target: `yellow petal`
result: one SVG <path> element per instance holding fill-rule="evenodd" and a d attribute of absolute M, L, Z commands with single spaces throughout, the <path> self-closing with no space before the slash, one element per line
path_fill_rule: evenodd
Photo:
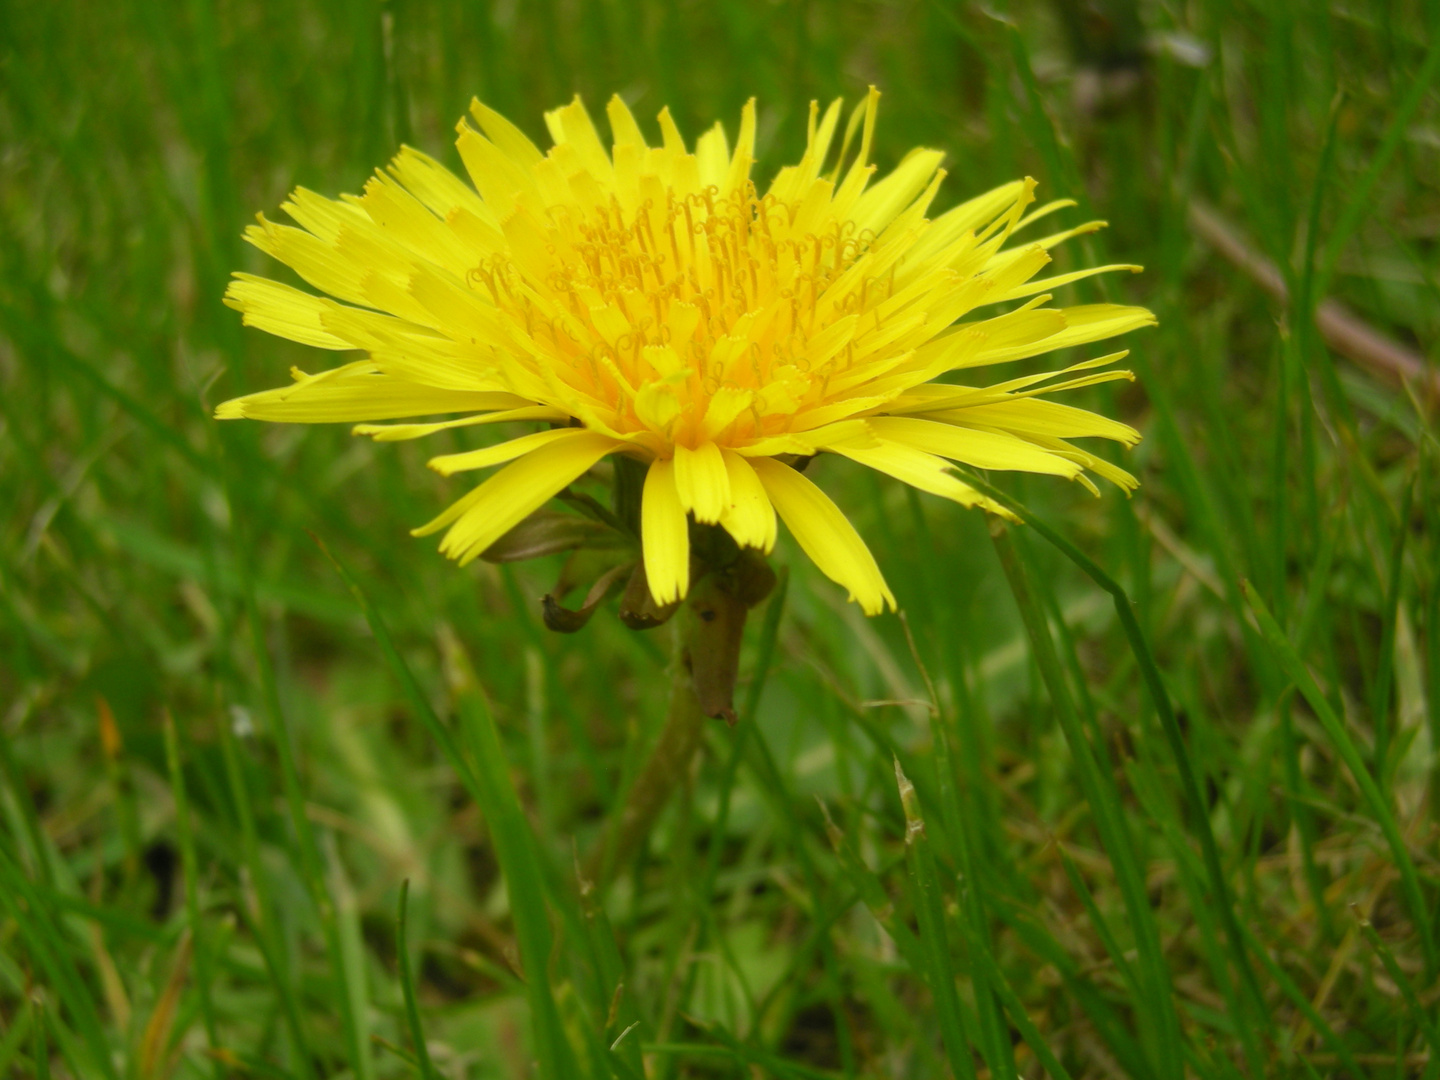
<path fill-rule="evenodd" d="M 718 189 L 725 181 L 730 161 L 730 153 L 726 136 L 722 125 L 718 121 L 697 141 L 695 154 L 698 166 L 700 183 L 705 186 L 714 186 Z"/>
<path fill-rule="evenodd" d="M 782 168 L 772 183 L 769 193 L 782 200 L 789 200 L 798 191 L 806 190 L 819 175 L 826 159 L 841 113 L 843 101 L 837 98 L 829 106 L 822 121 L 817 124 L 818 104 L 812 100 L 807 127 L 807 147 L 798 165 Z M 838 182 L 838 175 L 829 177 L 831 184 Z M 856 125 L 852 123 L 848 135 L 852 136 Z M 841 163 L 837 161 L 835 171 L 837 174 Z M 842 147 L 842 159 L 846 148 Z"/>
<path fill-rule="evenodd" d="M 516 459 L 547 445 L 570 438 L 575 429 L 557 428 L 533 433 L 492 446 L 461 453 L 437 456 L 428 462 L 428 467 L 445 476 L 450 476 L 457 472 L 484 468 Z"/>
<path fill-rule="evenodd" d="M 634 400 L 634 410 L 639 420 L 654 431 L 668 433 L 669 427 L 681 411 L 681 405 L 673 387 L 663 382 L 650 382 L 641 387 Z"/>
<path fill-rule="evenodd" d="M 807 359 L 813 368 L 826 363 L 841 351 L 853 338 L 860 320 L 858 315 L 852 314 L 840 318 L 820 332 L 807 343 Z"/>
<path fill-rule="evenodd" d="M 1139 487 L 1139 481 L 1132 474 L 1107 460 L 1091 454 L 1061 439 L 1040 435 L 1031 435 L 1030 440 L 1049 451 L 1066 458 L 1110 481 L 1128 493 Z M 1075 476 L 1076 480 L 1085 483 L 1088 479 L 1083 474 Z M 1093 494 L 1099 494 L 1093 485 L 1087 483 Z"/>
<path fill-rule="evenodd" d="M 1060 210 L 1077 206 L 1077 202 L 1072 199 L 1057 199 L 1043 205 L 1025 215 L 1016 225 L 1012 233 L 1017 233 L 1035 222 L 1044 218 Z"/>
<path fill-rule="evenodd" d="M 886 411 L 890 413 L 924 412 L 930 410 L 967 408 L 971 406 L 1027 398 L 1065 388 L 1077 381 L 1085 383 L 1086 379 L 1072 380 L 1047 386 L 1040 385 L 1058 376 L 1103 367 L 1123 359 L 1129 355 L 1128 349 L 1080 362 L 1064 369 L 1038 373 L 983 387 L 973 387 L 956 384 L 929 383 L 912 386 L 896 399 Z M 1133 380 L 1133 373 L 1126 371 L 1105 374 Z"/>
<path fill-rule="evenodd" d="M 303 187 L 297 187 L 281 207 L 299 226 L 330 244 L 337 243 L 343 231 L 356 228 L 373 230 L 373 223 L 366 212 L 356 204 L 339 199 L 331 199 Z"/>
<path fill-rule="evenodd" d="M 1145 308 L 1111 304 L 1095 304 L 1062 309 L 1066 327 L 1055 333 L 1027 344 L 984 349 L 975 358 L 977 363 L 990 364 L 1011 361 L 1109 338 L 1138 328 L 1156 325 L 1155 315 Z"/>
<path fill-rule="evenodd" d="M 425 536 L 451 525 L 440 546 L 441 552 L 465 565 L 494 542 L 620 444 L 608 437 L 579 429 L 565 429 L 566 439 L 556 440 L 511 463 L 426 525 L 412 531 L 412 535 Z"/>
<path fill-rule="evenodd" d="M 1140 441 L 1140 434 L 1133 427 L 1089 411 L 1060 403 L 1030 398 L 1025 398 L 929 413 L 926 417 L 954 423 L 974 423 L 985 427 L 1009 430 L 1024 435 L 1041 435 L 1064 438 L 1093 436 L 1107 438 L 1131 447 Z"/>
<path fill-rule="evenodd" d="M 244 324 L 304 344 L 331 350 L 352 349 L 356 346 L 325 329 L 322 318 L 327 306 L 333 302 L 280 283 L 249 274 L 236 273 L 225 293 L 224 304 L 242 313 Z"/>
<path fill-rule="evenodd" d="M 476 344 L 503 341 L 507 327 L 493 305 L 474 292 L 461 286 L 429 267 L 418 269 L 407 282 L 407 294 L 431 317 L 423 321 L 445 335 Z"/>
<path fill-rule="evenodd" d="M 1052 234 L 1031 243 L 1040 243 L 1047 251 L 1072 238 L 1093 233 L 1108 227 L 1108 222 L 1101 220 L 1093 220 L 1067 230 Z M 1015 251 L 1007 251 L 994 257 L 992 264 L 1001 263 L 1013 257 Z M 1021 227 L 1018 222 L 1016 228 Z"/>
<path fill-rule="evenodd" d="M 433 423 L 411 424 L 357 424 L 352 430 L 352 436 L 371 436 L 377 442 L 401 441 L 424 437 L 442 430 L 468 426 L 507 422 L 537 420 L 560 422 L 566 420 L 568 416 L 559 410 L 546 406 L 525 405 L 520 407 Z M 524 400 L 516 398 L 517 402 Z"/>
<path fill-rule="evenodd" d="M 943 152 L 917 148 L 908 155 L 895 170 L 868 190 L 855 207 L 854 217 L 857 227 L 879 233 L 926 188 L 944 156 Z"/>
<path fill-rule="evenodd" d="M 668 345 L 647 345 L 642 347 L 641 352 L 645 363 L 649 364 L 658 379 L 667 379 L 683 369 L 684 362 L 674 348 Z M 595 321 L 598 327 L 601 321 L 598 317 Z"/>
<path fill-rule="evenodd" d="M 372 361 L 362 361 L 313 376 L 301 375 L 295 384 L 232 399 L 215 407 L 216 419 L 244 418 L 293 423 L 319 423 L 369 421 L 448 413 L 473 412 L 509 407 L 518 400 L 512 394 L 449 390 L 420 385 L 379 373 Z"/>
<path fill-rule="evenodd" d="M 735 149 L 724 182 L 721 186 L 720 195 L 724 198 L 741 189 L 747 180 L 754 160 L 754 149 L 756 125 L 756 115 L 755 98 L 750 98 L 742 110 L 741 126 Z"/>
<path fill-rule="evenodd" d="M 1025 440 L 998 432 L 971 430 L 929 420 L 907 417 L 875 417 L 867 421 L 878 439 L 909 445 L 924 452 L 959 461 L 977 468 L 1024 471 L 1072 477 L 1081 470 L 1073 462 L 1055 456 Z"/>
<path fill-rule="evenodd" d="M 957 325 L 917 350 L 914 362 L 927 379 L 933 378 L 947 371 L 996 363 L 1012 358 L 1005 350 L 1021 352 L 1027 347 L 1031 349 L 1025 356 L 1047 351 L 1048 346 L 1037 344 L 1064 330 L 1066 326 L 1064 313 L 1054 309 L 1037 309 L 1033 306 L 1044 301 L 1042 296 L 1015 310 L 988 320 Z"/>
<path fill-rule="evenodd" d="M 442 220 L 448 220 L 451 214 L 458 209 L 467 212 L 493 228 L 498 226 L 498 222 L 474 191 L 443 165 L 428 155 L 407 146 L 392 160 L 387 169 L 405 188 Z"/>
<path fill-rule="evenodd" d="M 607 104 L 606 111 L 609 119 L 615 146 L 632 145 L 642 148 L 646 146 L 645 140 L 631 112 L 619 95 L 615 93 Z"/>
<path fill-rule="evenodd" d="M 880 442 L 875 448 L 858 448 L 847 446 L 835 446 L 831 450 L 928 493 L 948 499 L 966 507 L 978 507 L 1018 524 L 1020 519 L 1009 509 L 982 494 L 953 474 L 953 466 L 942 458 L 900 443 Z M 1085 483 L 1082 473 L 1074 477 Z"/>
<path fill-rule="evenodd" d="M 655 602 L 662 606 L 684 597 L 689 587 L 689 550 L 688 521 L 676 487 L 674 463 L 670 460 L 658 459 L 651 463 L 643 489 L 641 514 L 642 544 L 646 575 Z"/>
<path fill-rule="evenodd" d="M 806 433 L 812 430 L 837 424 L 866 411 L 885 405 L 890 399 L 890 394 L 881 396 L 858 396 L 846 397 L 823 406 L 798 413 L 792 425 L 792 431 Z"/>
<path fill-rule="evenodd" d="M 750 445 L 735 447 L 737 451 L 748 458 L 767 457 L 782 453 L 813 454 L 835 442 L 842 441 L 864 443 L 872 440 L 866 420 L 846 419 L 807 431 L 763 438 Z"/>
<path fill-rule="evenodd" d="M 749 409 L 754 399 L 754 393 L 750 389 L 722 385 L 710 399 L 704 417 L 702 431 L 703 436 L 710 439 L 718 437 L 732 422 Z"/>
<path fill-rule="evenodd" d="M 613 167 L 579 94 L 569 104 L 545 114 L 546 123 L 557 146 L 569 146 L 575 151 L 578 160 L 587 172 L 596 179 L 608 181 L 613 175 Z"/>
<path fill-rule="evenodd" d="M 389 238 L 402 247 L 462 277 L 474 263 L 473 255 L 447 225 L 390 175 L 378 174 L 367 181 L 360 202 L 371 218 Z"/>
<path fill-rule="evenodd" d="M 367 348 L 382 371 L 405 380 L 437 388 L 463 391 L 513 389 L 502 378 L 501 364 L 490 346 L 470 340 L 458 341 L 411 322 L 373 312 L 328 302 L 321 321 L 327 330 L 359 347 Z"/>
<path fill-rule="evenodd" d="M 846 517 L 828 496 L 799 472 L 771 458 L 754 458 L 749 462 L 761 481 L 770 500 L 803 550 L 826 576 L 844 587 L 867 615 L 881 614 L 887 605 L 893 610 L 897 604 L 869 549 Z"/>
<path fill-rule="evenodd" d="M 657 117 L 658 122 L 662 131 L 663 142 L 665 149 L 675 156 L 681 156 L 687 153 L 683 138 L 677 128 L 667 105 L 663 107 Z"/>
<path fill-rule="evenodd" d="M 543 154 L 512 122 L 477 99 L 472 99 L 470 111 L 490 141 L 519 166 L 532 167 L 542 160 Z"/>
<path fill-rule="evenodd" d="M 729 503 L 720 516 L 720 523 L 740 546 L 758 549 L 767 554 L 773 549 L 777 531 L 775 511 L 755 471 L 744 457 L 730 450 L 723 450 L 722 455 L 729 479 Z"/>
<path fill-rule="evenodd" d="M 1028 281 L 1002 294 L 991 298 L 993 302 L 1002 302 L 1031 296 L 1039 293 L 1052 291 L 1062 286 L 1100 274 L 1124 270 L 1139 274 L 1144 268 L 1134 264 L 1109 264 L 1042 279 Z"/>
<path fill-rule="evenodd" d="M 512 212 L 520 194 L 536 192 L 536 177 L 527 169 L 522 167 L 499 146 L 479 133 L 462 121 L 456 146 L 465 167 L 492 216 L 502 219 Z"/>
<path fill-rule="evenodd" d="M 274 223 L 260 215 L 257 224 L 247 228 L 245 238 L 256 247 L 292 268 L 308 283 L 326 293 L 351 303 L 367 304 L 368 300 L 364 287 L 365 267 L 343 256 L 336 245 L 304 230 Z"/>
<path fill-rule="evenodd" d="M 874 166 L 869 163 L 869 155 L 872 148 L 880 95 L 876 87 L 872 84 L 864 101 L 858 103 L 850 119 L 842 144 L 841 158 L 836 167 L 837 176 L 842 166 L 845 153 L 852 139 L 857 123 L 862 123 L 861 143 L 857 154 L 846 173 L 837 195 L 837 201 L 847 214 L 874 171 Z"/>
<path fill-rule="evenodd" d="M 718 447 L 712 442 L 707 442 L 693 450 L 683 445 L 676 445 L 674 460 L 675 484 L 682 508 L 694 514 L 697 521 L 704 523 L 717 523 L 730 500 L 729 479 L 725 463 Z"/>
<path fill-rule="evenodd" d="M 1016 200 L 1021 197 L 1025 187 L 1024 181 L 1017 180 L 1005 184 L 981 195 L 972 198 L 933 219 L 926 232 L 907 256 L 907 260 L 924 260 L 936 255 L 966 233 L 973 233 L 1013 206 Z"/>
<path fill-rule="evenodd" d="M 839 444 L 830 448 L 832 452 L 840 454 L 928 493 L 950 499 L 965 506 L 973 506 L 987 501 L 979 493 L 952 474 L 953 466 L 943 458 L 901 443 L 881 442 L 865 448 Z"/>

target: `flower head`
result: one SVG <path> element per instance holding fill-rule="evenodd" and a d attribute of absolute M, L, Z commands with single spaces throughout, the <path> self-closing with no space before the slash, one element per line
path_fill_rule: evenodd
<path fill-rule="evenodd" d="M 879 182 L 869 161 L 878 97 L 873 89 L 840 133 L 841 103 L 811 111 L 806 151 L 762 192 L 751 179 L 756 129 L 754 102 L 745 107 L 733 150 L 718 122 L 689 150 L 666 109 L 659 114 L 661 145 L 651 147 L 618 96 L 606 107 L 614 141 L 607 152 L 580 99 L 545 115 L 554 146 L 545 154 L 507 120 L 476 101 L 456 143 L 474 188 L 425 155 L 407 147 L 356 196 L 334 201 L 300 188 L 283 207 L 300 228 L 259 220 L 247 238 L 328 296 L 318 296 L 266 279 L 238 273 L 225 298 L 251 325 L 318 348 L 366 351 L 367 358 L 219 405 L 216 416 L 296 422 L 360 421 L 354 433 L 391 441 L 474 424 L 533 420 L 550 426 L 494 446 L 432 459 L 441 474 L 504 466 L 414 534 L 445 532 L 440 550 L 463 563 L 474 558 L 609 454 L 625 454 L 645 465 L 640 523 L 644 568 L 657 605 L 685 596 L 690 578 L 689 521 L 721 526 L 743 548 L 772 549 L 778 513 L 808 556 L 872 615 L 895 602 L 870 551 L 840 510 L 796 465 L 818 452 L 838 454 L 963 505 L 1004 512 L 954 474 L 953 464 L 1054 474 L 1094 487 L 1086 470 L 1131 490 L 1134 477 L 1068 441 L 1094 435 L 1132 445 L 1140 436 L 1129 426 L 1042 396 L 1131 374 L 1106 368 L 1123 353 L 980 387 L 937 378 L 1106 339 L 1155 321 L 1146 309 L 1109 304 L 1047 308 L 1050 289 L 1093 274 L 1136 266 L 1104 266 L 1037 280 L 1054 246 L 1102 222 L 1014 244 L 1018 232 L 1069 201 L 1032 209 L 1034 181 L 1013 181 L 928 220 L 926 214 L 944 175 L 939 151 L 916 149 Z M 463 413 L 437 422 L 378 424 L 373 421 Z"/>

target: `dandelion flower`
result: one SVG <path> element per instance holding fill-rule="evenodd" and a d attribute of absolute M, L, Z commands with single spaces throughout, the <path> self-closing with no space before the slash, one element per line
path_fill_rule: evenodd
<path fill-rule="evenodd" d="M 1124 423 L 1046 399 L 1045 394 L 1132 375 L 1108 367 L 1125 352 L 982 386 L 950 380 L 954 374 L 1100 341 L 1155 322 L 1147 309 L 1116 304 L 1045 307 L 1054 288 L 1094 274 L 1139 267 L 1103 266 L 1037 279 L 1056 244 L 1102 226 L 1098 221 L 1018 244 L 1016 234 L 1070 201 L 1032 208 L 1034 180 L 1014 181 L 927 219 L 942 178 L 941 152 L 918 148 L 878 182 L 870 159 L 878 95 L 873 89 L 841 130 L 841 103 L 810 111 L 806 151 L 762 192 L 751 179 L 756 132 L 754 101 L 745 106 L 733 150 L 718 122 L 689 149 L 667 111 L 659 113 L 660 145 L 650 146 L 619 96 L 606 106 L 613 140 L 607 151 L 580 98 L 544 117 L 555 145 L 544 154 L 508 120 L 476 101 L 459 127 L 458 149 L 474 187 L 408 146 L 357 195 L 335 201 L 299 188 L 283 207 L 299 228 L 260 219 L 246 237 L 326 296 L 238 273 L 225 296 L 247 324 L 322 350 L 362 350 L 367 357 L 219 405 L 216 416 L 288 422 L 359 422 L 353 431 L 380 440 L 408 439 L 469 425 L 532 420 L 549 426 L 498 445 L 437 457 L 429 465 L 444 475 L 503 466 L 414 534 L 444 533 L 439 550 L 463 565 L 609 455 L 628 455 L 646 466 L 639 526 L 643 563 L 655 604 L 674 603 L 690 588 L 689 520 L 721 526 L 743 548 L 771 551 L 779 517 L 815 564 L 872 615 L 896 603 L 871 552 L 836 504 L 801 471 L 808 457 L 835 453 L 958 504 L 1004 513 L 956 475 L 952 464 L 1057 475 L 1094 488 L 1087 471 L 1132 490 L 1133 476 L 1069 441 L 1094 435 L 1132 446 L 1140 435 Z M 457 418 L 397 424 L 375 422 L 449 414 Z"/>

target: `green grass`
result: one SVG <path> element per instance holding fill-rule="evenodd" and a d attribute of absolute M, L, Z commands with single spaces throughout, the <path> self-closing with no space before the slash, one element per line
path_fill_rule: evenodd
<path fill-rule="evenodd" d="M 1440 458 L 1434 397 L 1330 351 L 1312 315 L 1327 296 L 1434 363 L 1440 326 L 1440 4 L 1247 2 L 1041 4 L 636 2 L 581 0 L 64 5 L 0 2 L 0 613 L 0 1075 L 22 1077 L 646 1078 L 1440 1076 Z M 666 717 L 668 632 L 630 633 L 606 610 L 573 637 L 545 632 L 537 605 L 559 563 L 457 568 L 406 534 L 461 490 L 423 467 L 454 433 L 414 446 L 353 441 L 345 430 L 213 423 L 209 406 L 325 360 L 241 325 L 218 301 L 232 269 L 275 273 L 239 233 L 296 185 L 351 192 L 404 141 L 457 166 L 450 129 L 475 93 L 540 139 L 542 111 L 581 91 L 593 109 L 618 90 L 644 120 L 667 102 L 688 135 L 759 97 L 761 178 L 798 152 L 810 98 L 857 100 L 871 81 L 884 91 L 877 147 L 884 166 L 918 143 L 946 150 L 950 201 L 1024 174 L 1113 224 L 1061 260 L 1143 262 L 1147 273 L 1060 297 L 1148 304 L 1161 325 L 1127 340 L 1139 382 L 1074 395 L 1145 432 L 1125 462 L 1144 482 L 1134 499 L 999 473 L 984 478 L 1028 520 L 991 537 L 982 517 L 824 458 L 812 470 L 869 540 L 906 613 L 868 621 L 785 540 L 774 559 L 790 573 L 746 633 L 738 725 L 706 724 L 701 752 L 634 854 L 597 882 L 583 876 Z M 1191 233 L 1192 200 L 1214 206 L 1285 275 L 1290 311 Z"/>

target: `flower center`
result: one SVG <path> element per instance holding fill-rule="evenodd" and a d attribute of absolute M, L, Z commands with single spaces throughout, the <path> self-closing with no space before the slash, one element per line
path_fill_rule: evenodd
<path fill-rule="evenodd" d="M 854 270 L 876 238 L 832 212 L 829 184 L 818 184 L 803 203 L 758 196 L 752 183 L 724 199 L 714 187 L 683 197 L 647 175 L 628 209 L 616 196 L 585 211 L 579 202 L 558 203 L 539 215 L 522 206 L 505 227 L 509 253 L 490 258 L 471 274 L 534 349 L 518 359 L 621 434 L 649 433 L 653 448 L 710 441 L 732 444 L 789 431 L 801 416 L 829 399 L 836 377 L 855 363 L 857 331 L 873 338 L 895 288 L 893 268 L 879 279 Z"/>

